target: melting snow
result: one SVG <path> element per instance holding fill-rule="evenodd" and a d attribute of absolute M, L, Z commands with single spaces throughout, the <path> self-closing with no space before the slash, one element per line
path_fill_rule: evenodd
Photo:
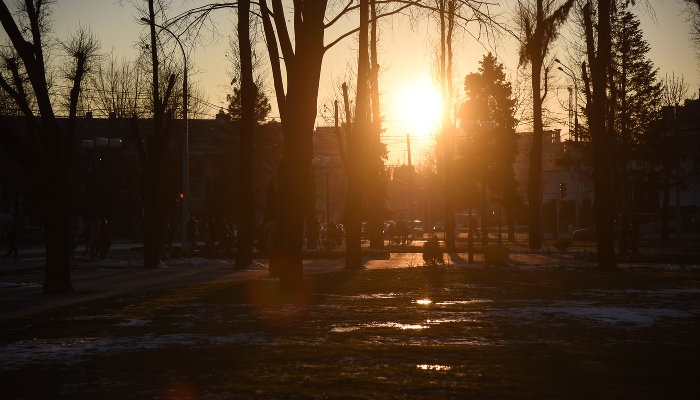
<path fill-rule="evenodd" d="M 525 307 L 512 310 L 516 313 L 537 314 L 565 314 L 572 315 L 577 317 L 589 319 L 601 324 L 608 325 L 625 324 L 634 326 L 638 328 L 646 327 L 650 327 L 660 319 L 665 318 L 690 318 L 694 316 L 692 313 L 673 309 L 655 308 L 624 307 L 604 306 L 592 306 L 586 303 L 566 302 L 556 303 L 551 307 Z"/>
<path fill-rule="evenodd" d="M 61 362 L 69 365 L 73 365 L 85 360 L 95 354 L 107 354 L 147 349 L 157 349 L 175 345 L 197 346 L 201 347 L 229 343 L 242 343 L 261 342 L 262 335 L 258 333 L 241 333 L 227 336 L 212 336 L 200 334 L 177 334 L 157 335 L 149 334 L 141 336 L 110 338 L 97 338 L 93 337 L 77 338 L 23 340 L 0 347 L 0 367 L 4 369 L 15 368 L 35 363 L 54 362 Z"/>

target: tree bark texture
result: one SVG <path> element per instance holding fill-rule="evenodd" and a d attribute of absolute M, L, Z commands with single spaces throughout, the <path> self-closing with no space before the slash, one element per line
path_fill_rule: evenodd
<path fill-rule="evenodd" d="M 324 52 L 324 29 L 325 1 L 320 1 L 314 6 L 294 7 L 294 35 L 295 47 L 293 52 L 281 1 L 273 0 L 274 19 L 270 21 L 270 15 L 265 0 L 260 3 L 264 28 L 272 70 L 275 89 L 282 122 L 284 138 L 283 156 L 280 167 L 278 189 L 278 221 L 269 267 L 278 272 L 282 291 L 299 291 L 302 281 L 303 243 L 304 219 L 309 191 L 311 168 L 311 159 L 313 155 L 312 140 L 317 108 L 317 99 L 321 68 Z M 284 56 L 287 86 L 285 93 L 279 54 L 280 48 Z M 273 21 L 277 29 L 277 34 L 273 29 Z"/>
<path fill-rule="evenodd" d="M 253 262 L 253 247 L 256 223 L 253 185 L 253 137 L 255 126 L 254 112 L 256 95 L 256 89 L 253 77 L 252 52 L 250 38 L 250 0 L 238 1 L 238 24 L 237 28 L 238 34 L 240 58 L 241 98 L 240 140 L 239 153 L 239 188 L 238 192 L 241 210 L 239 224 L 239 237 L 236 255 L 236 268 L 245 268 Z"/>
<path fill-rule="evenodd" d="M 542 171 L 542 144 L 543 132 L 542 111 L 541 88 L 541 79 L 542 59 L 538 57 L 534 57 L 531 61 L 533 110 L 533 133 L 530 154 L 530 163 L 528 187 L 529 217 L 529 249 L 540 249 L 542 246 L 542 183 L 541 179 Z"/>
<path fill-rule="evenodd" d="M 606 127 L 606 118 L 607 83 L 607 75 L 610 62 L 611 43 L 610 20 L 612 4 L 610 0 L 598 0 L 598 29 L 597 51 L 594 55 L 590 50 L 593 46 L 592 23 L 591 17 L 592 13 L 590 2 L 584 8 L 584 18 L 586 26 L 586 35 L 589 63 L 591 71 L 592 101 L 590 118 L 590 128 L 594 153 L 594 168 L 593 175 L 595 200 L 594 207 L 594 217 L 596 228 L 596 239 L 598 263 L 599 268 L 608 270 L 616 268 L 616 264 L 614 244 L 614 219 L 610 169 L 610 155 L 612 140 Z M 609 125 L 614 121 L 607 121 Z"/>
<path fill-rule="evenodd" d="M 348 181 L 347 185 L 346 208 L 345 220 L 346 224 L 346 269 L 362 269 L 361 250 L 362 220 L 363 201 L 365 193 L 363 186 L 367 181 L 368 176 L 365 159 L 369 147 L 367 143 L 371 126 L 369 115 L 370 110 L 369 71 L 370 73 L 368 32 L 369 26 L 369 0 L 360 0 L 360 21 L 358 67 L 356 107 L 353 128 L 347 141 L 348 147 L 348 155 L 346 163 Z"/>

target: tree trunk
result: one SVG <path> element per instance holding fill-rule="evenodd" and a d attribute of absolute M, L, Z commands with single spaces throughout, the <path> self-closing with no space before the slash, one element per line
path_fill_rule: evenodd
<path fill-rule="evenodd" d="M 287 91 L 284 102 L 286 108 L 281 112 L 284 137 L 283 157 L 280 166 L 278 198 L 278 207 L 279 223 L 275 233 L 275 248 L 270 260 L 270 268 L 278 271 L 282 291 L 298 291 L 301 287 L 302 279 L 304 215 L 306 208 L 313 151 L 312 142 L 317 110 L 317 100 L 323 52 L 323 8 L 305 12 L 306 17 L 295 32 L 296 52 L 292 65 L 287 65 Z"/>
<path fill-rule="evenodd" d="M 50 157 L 50 161 L 46 170 L 45 199 L 45 228 L 46 262 L 43 289 L 44 294 L 60 294 L 73 292 L 70 276 L 71 263 L 70 258 L 70 241 L 67 227 L 69 204 L 69 197 L 65 192 L 66 185 L 64 160 L 60 160 L 59 150 L 56 155 Z"/>
<path fill-rule="evenodd" d="M 241 109 L 240 132 L 239 161 L 239 191 L 241 211 L 239 221 L 239 237 L 236 255 L 236 268 L 245 268 L 253 262 L 253 247 L 255 231 L 255 211 L 253 181 L 253 135 L 255 127 L 254 111 L 256 96 L 256 89 L 253 77 L 252 54 L 249 29 L 249 22 L 250 0 L 238 2 L 238 34 L 240 58 L 241 90 Z"/>
<path fill-rule="evenodd" d="M 515 233 L 514 211 L 512 206 L 507 206 L 506 209 L 506 214 L 508 229 L 508 241 L 511 243 L 515 243 L 516 240 Z"/>
<path fill-rule="evenodd" d="M 143 262 L 145 268 L 156 268 L 160 262 L 162 245 L 162 230 L 163 224 L 162 211 L 162 204 L 160 204 L 160 171 L 158 159 L 155 155 L 151 155 L 143 167 L 142 175 L 143 183 L 142 191 L 143 211 Z"/>
<path fill-rule="evenodd" d="M 482 227 L 481 225 L 482 237 L 482 251 L 485 255 L 488 242 L 488 210 L 487 195 L 488 191 L 486 178 L 484 176 L 481 183 L 481 219 Z"/>
<path fill-rule="evenodd" d="M 368 39 L 369 17 L 369 0 L 360 0 L 360 20 L 357 93 L 354 128 L 348 139 L 348 151 L 347 164 L 348 180 L 346 204 L 346 227 L 347 231 L 346 248 L 346 269 L 358 269 L 362 267 L 361 254 L 363 184 L 367 177 L 364 158 L 367 154 L 367 142 L 371 126 L 369 116 L 370 93 L 369 88 L 369 47 Z"/>
<path fill-rule="evenodd" d="M 445 245 L 447 252 L 454 252 L 456 248 L 455 242 L 456 238 L 455 232 L 456 228 L 455 214 L 455 181 L 453 160 L 454 132 L 452 121 L 452 37 L 454 21 L 455 4 L 453 0 L 442 0 L 439 4 L 441 37 L 440 56 L 440 80 L 443 103 L 442 118 L 443 152 L 443 165 L 445 177 L 444 201 Z"/>
<path fill-rule="evenodd" d="M 380 140 L 381 128 L 381 120 L 378 81 L 379 68 L 377 46 L 377 25 L 376 0 L 370 0 L 370 14 L 371 18 L 370 29 L 370 82 L 372 114 L 371 146 L 370 153 L 373 168 L 370 172 L 368 185 L 368 229 L 371 249 L 382 250 L 384 247 L 383 227 L 385 207 L 385 197 L 384 164 L 380 153 L 382 145 Z"/>
<path fill-rule="evenodd" d="M 542 161 L 542 140 L 543 132 L 542 111 L 541 86 L 541 74 L 542 60 L 536 56 L 531 60 L 533 109 L 533 133 L 530 156 L 530 164 L 528 188 L 529 214 L 529 249 L 540 249 L 542 246 L 542 228 L 541 224 L 542 202 L 542 185 L 541 181 Z"/>
<path fill-rule="evenodd" d="M 594 207 L 594 217 L 596 228 L 596 238 L 598 262 L 599 268 L 609 270 L 616 268 L 614 243 L 613 202 L 610 175 L 610 150 L 613 142 L 606 129 L 606 81 L 610 58 L 611 41 L 610 30 L 610 20 L 611 4 L 610 0 L 598 0 L 598 47 L 597 54 L 588 54 L 591 71 L 592 97 L 593 103 L 591 107 L 590 123 L 594 154 L 594 168 L 593 175 L 595 200 Z M 590 19 L 591 12 L 589 6 L 586 18 L 587 30 L 592 25 Z M 591 35 L 587 34 L 587 41 L 592 41 Z M 613 121 L 607 121 L 610 125 Z M 593 47 L 589 44 L 588 49 Z"/>
<path fill-rule="evenodd" d="M 306 214 L 310 172 L 313 123 L 309 124 L 301 118 L 289 118 L 284 130 L 285 142 L 283 157 L 280 167 L 279 199 L 285 199 L 278 202 L 279 223 L 275 232 L 275 247 L 271 256 L 270 263 L 271 270 L 277 271 L 283 292 L 295 292 L 301 288 L 302 278 L 304 218 Z M 294 137 L 295 140 L 289 140 L 288 137 Z M 290 95 L 294 92 L 290 88 Z"/>
<path fill-rule="evenodd" d="M 665 181 L 663 187 L 662 214 L 661 237 L 663 243 L 668 243 L 670 234 L 669 224 L 670 216 L 670 186 L 668 174 L 665 174 Z"/>

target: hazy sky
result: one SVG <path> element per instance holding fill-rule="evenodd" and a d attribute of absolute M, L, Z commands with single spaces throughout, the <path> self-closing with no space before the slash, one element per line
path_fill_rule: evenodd
<path fill-rule="evenodd" d="M 425 87 L 431 85 L 434 41 L 431 37 L 436 27 L 427 17 L 413 27 L 407 18 L 394 18 L 389 26 L 386 22 L 381 26 L 380 58 L 381 70 L 380 83 L 387 129 L 385 140 L 391 145 L 390 163 L 403 162 L 405 155 L 405 136 L 411 128 L 405 123 L 405 98 L 414 86 Z M 132 58 L 136 56 L 135 44 L 140 34 L 145 34 L 145 28 L 137 23 L 139 16 L 130 2 L 110 0 L 59 0 L 55 3 L 54 28 L 56 38 L 63 39 L 80 24 L 88 26 L 100 40 L 105 53 L 112 51 L 118 56 Z M 659 69 L 661 76 L 667 73 L 683 74 L 690 85 L 692 93 L 697 93 L 700 83 L 697 54 L 689 39 L 689 26 L 684 15 L 684 4 L 677 0 L 650 0 L 656 19 L 652 19 L 648 12 L 640 11 L 644 35 L 651 47 L 651 58 Z M 231 65 L 225 56 L 229 49 L 227 36 L 235 31 L 235 14 L 231 11 L 221 11 L 216 20 L 218 32 L 223 36 L 217 39 L 208 36 L 205 44 L 189 45 L 190 65 L 196 72 L 192 79 L 204 89 L 206 100 L 216 106 L 224 104 L 225 95 L 229 89 Z M 343 79 L 353 80 L 347 71 L 356 58 L 356 38 L 349 38 L 330 51 L 324 60 L 319 98 L 321 112 L 325 103 L 330 102 Z M 463 33 L 455 47 L 455 86 L 460 93 L 464 74 L 475 71 L 489 44 L 485 41 L 481 44 Z M 512 77 L 517 68 L 517 43 L 513 40 L 503 40 L 496 51 Z M 567 101 L 566 86 L 570 84 L 563 75 L 554 80 L 549 105 L 556 114 L 563 111 L 555 104 Z M 420 152 L 420 145 L 434 143 L 430 136 L 418 136 L 414 145 L 414 150 Z M 563 49 L 554 48 L 552 54 L 563 59 L 567 57 Z M 346 18 L 339 30 L 355 25 L 355 21 Z M 182 2 L 173 2 L 171 15 L 175 15 Z M 183 7 L 206 2 L 200 1 L 189 1 Z M 319 111 L 318 125 L 326 125 Z M 505 7 L 503 18 L 507 20 L 510 8 Z M 326 36 L 327 42 L 334 37 L 333 32 Z M 212 115 L 218 110 L 214 107 L 209 110 Z"/>

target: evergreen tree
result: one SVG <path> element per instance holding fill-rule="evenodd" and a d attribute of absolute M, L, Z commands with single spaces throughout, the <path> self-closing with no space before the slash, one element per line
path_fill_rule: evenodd
<path fill-rule="evenodd" d="M 613 71 L 612 76 L 616 94 L 616 114 L 615 123 L 619 143 L 634 145 L 657 117 L 661 99 L 661 83 L 657 76 L 658 69 L 654 67 L 653 63 L 647 56 L 650 49 L 649 45 L 644 39 L 638 18 L 628 10 L 623 10 L 617 14 L 613 21 Z"/>
<path fill-rule="evenodd" d="M 516 153 L 515 116 L 515 101 L 512 96 L 512 85 L 507 81 L 503 67 L 490 52 L 482 59 L 478 72 L 469 74 L 465 77 L 464 86 L 467 99 L 461 106 L 459 117 L 463 120 L 481 121 L 481 128 L 468 132 L 470 143 L 469 157 L 481 165 L 472 172 L 479 174 L 482 182 L 482 199 L 486 200 L 486 188 L 493 190 L 500 204 L 507 212 L 509 223 L 512 227 L 512 209 L 517 200 L 516 185 L 513 168 Z M 484 121 L 490 121 L 487 125 Z"/>
<path fill-rule="evenodd" d="M 260 81 L 256 81 L 254 85 L 255 102 L 254 109 L 254 119 L 258 124 L 262 123 L 269 114 L 271 110 L 271 106 L 268 97 L 262 89 L 262 84 Z M 241 96 L 241 90 L 238 86 L 233 88 L 233 93 L 227 95 L 228 106 L 225 111 L 229 118 L 233 121 L 240 121 L 242 115 Z"/>
<path fill-rule="evenodd" d="M 648 57 L 650 46 L 644 39 L 638 18 L 628 10 L 623 9 L 614 15 L 612 23 L 612 58 L 610 78 L 613 82 L 610 93 L 614 119 L 613 124 L 616 140 L 613 150 L 613 158 L 616 171 L 615 177 L 618 194 L 617 206 L 621 210 L 627 209 L 625 201 L 630 175 L 627 170 L 629 161 L 634 158 L 639 146 L 641 137 L 650 129 L 651 125 L 659 116 L 662 88 L 652 61 Z"/>

